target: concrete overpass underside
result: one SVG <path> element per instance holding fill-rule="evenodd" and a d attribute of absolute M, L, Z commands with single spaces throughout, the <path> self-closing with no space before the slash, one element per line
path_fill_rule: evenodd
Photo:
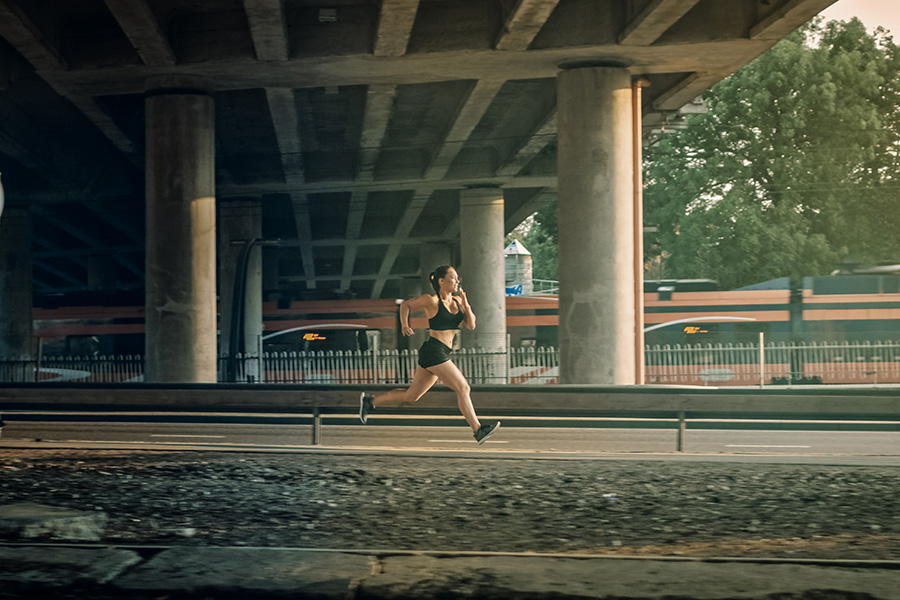
<path fill-rule="evenodd" d="M 641 216 L 638 127 L 654 128 L 671 121 L 708 87 L 745 65 L 835 0 L 43 0 L 0 0 L 0 165 L 8 204 L 0 228 L 0 352 L 29 353 L 31 293 L 145 291 L 146 381 L 216 381 L 216 352 L 259 347 L 262 298 L 398 298 L 421 293 L 422 276 L 439 263 L 459 264 L 480 323 L 477 333 L 462 335 L 462 344 L 502 354 L 506 344 L 502 236 L 553 197 L 558 198 L 560 375 L 563 383 L 620 384 L 642 382 Z M 248 268 L 243 323 L 230 320 L 236 264 Z M 281 242 L 241 259 L 239 242 L 259 238 Z"/>
<path fill-rule="evenodd" d="M 0 0 L 0 165 L 9 208 L 26 207 L 32 215 L 35 292 L 54 293 L 109 287 L 144 288 L 145 94 L 151 77 L 170 74 L 203 78 L 215 98 L 215 197 L 261 199 L 263 236 L 291 244 L 266 253 L 278 266 L 266 281 L 267 292 L 331 294 L 340 289 L 361 297 L 399 297 L 401 280 L 419 277 L 421 243 L 458 244 L 460 188 L 489 185 L 503 188 L 507 232 L 556 193 L 557 145 L 557 76 L 563 63 L 604 60 L 619 63 L 652 83 L 643 93 L 644 127 L 658 126 L 720 79 L 744 66 L 834 0 L 200 0 Z"/>

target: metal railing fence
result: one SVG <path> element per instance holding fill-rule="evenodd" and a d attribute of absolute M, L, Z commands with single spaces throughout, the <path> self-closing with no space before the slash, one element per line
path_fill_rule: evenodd
<path fill-rule="evenodd" d="M 760 383 L 792 385 L 803 384 L 861 384 L 900 383 L 900 340 L 885 341 L 785 343 L 779 342 L 764 344 L 762 354 L 758 344 L 713 344 L 648 346 L 645 350 L 647 383 L 702 385 L 756 385 Z"/>
<path fill-rule="evenodd" d="M 758 344 L 716 344 L 649 346 L 645 348 L 646 383 L 657 384 L 734 386 L 784 384 L 861 384 L 900 383 L 900 341 L 875 342 L 797 343 L 767 343 L 761 353 Z M 410 382 L 417 366 L 417 352 L 413 350 L 364 351 L 284 352 L 237 356 L 237 381 L 243 383 L 382 383 L 404 385 Z M 93 382 L 137 382 L 143 380 L 143 357 L 138 355 L 116 356 L 46 356 L 39 360 L 27 357 L 0 358 L 0 382 L 52 381 Z M 552 347 L 528 347 L 498 353 L 477 349 L 464 349 L 454 352 L 453 359 L 472 384 L 508 383 L 515 384 L 559 384 L 559 351 Z M 225 381 L 227 356 L 219 360 L 219 381 Z"/>
<path fill-rule="evenodd" d="M 554 295 L 559 293 L 559 284 L 558 280 L 532 279 L 533 290 L 532 294 L 539 295 Z"/>

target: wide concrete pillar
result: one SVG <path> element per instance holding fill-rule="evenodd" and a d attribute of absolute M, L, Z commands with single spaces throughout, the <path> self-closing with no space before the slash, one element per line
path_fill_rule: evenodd
<path fill-rule="evenodd" d="M 483 378 L 486 383 L 506 383 L 507 339 L 505 293 L 504 232 L 504 203 L 502 190 L 498 188 L 474 188 L 460 191 L 460 242 L 461 262 L 458 270 L 462 281 L 461 286 L 465 291 L 477 318 L 475 331 L 462 330 L 462 346 L 470 348 L 481 348 L 492 354 Z"/>
<path fill-rule="evenodd" d="M 560 297 L 559 308 L 560 383 L 601 384 L 634 384 L 635 377 L 634 253 L 631 94 L 631 77 L 624 68 L 582 65 L 563 70 L 558 77 L 558 201 Z"/>
<path fill-rule="evenodd" d="M 216 382 L 216 305 L 214 123 L 214 100 L 196 81 L 179 78 L 161 78 L 149 82 L 145 105 L 146 133 L 146 352 L 145 382 Z"/>
<path fill-rule="evenodd" d="M 14 208 L 7 208 L 0 218 L 0 357 L 30 360 L 34 357 L 32 306 L 32 233 L 30 213 L 26 209 Z M 33 374 L 28 365 L 23 364 L 18 366 L 5 378 L 20 381 L 33 381 Z"/>
<path fill-rule="evenodd" d="M 245 273 L 237 272 L 240 257 L 248 242 L 262 237 L 262 204 L 260 199 L 227 199 L 219 202 L 218 232 L 220 336 L 219 341 L 219 353 L 226 356 L 235 351 L 247 356 L 261 357 L 263 328 L 262 293 L 262 248 L 257 245 L 250 248 Z M 234 288 L 239 279 L 243 277 L 242 330 L 238 337 L 238 348 L 232 349 L 230 345 L 234 312 Z M 262 370 L 261 360 L 245 362 L 244 380 L 260 381 Z"/>

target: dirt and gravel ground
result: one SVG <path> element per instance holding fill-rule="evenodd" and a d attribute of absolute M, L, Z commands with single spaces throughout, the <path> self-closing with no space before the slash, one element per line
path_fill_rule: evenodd
<path fill-rule="evenodd" d="M 900 468 L 641 461 L 465 459 L 295 454 L 41 450 L 0 449 L 0 505 L 24 502 L 106 512 L 110 518 L 103 541 L 114 544 L 240 545 L 315 548 L 578 552 L 632 554 L 900 560 Z"/>

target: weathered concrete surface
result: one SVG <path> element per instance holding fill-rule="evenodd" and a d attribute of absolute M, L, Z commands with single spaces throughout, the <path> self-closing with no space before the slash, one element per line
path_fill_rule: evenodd
<path fill-rule="evenodd" d="M 557 144 L 559 259 L 559 314 L 560 384 L 631 384 L 635 382 L 634 251 L 634 192 L 631 77 L 626 69 L 611 67 L 581 67 L 564 70 L 558 75 L 558 140 Z"/>
<path fill-rule="evenodd" d="M 212 96 L 200 92 L 208 82 L 194 78 L 162 77 L 147 82 L 152 93 L 145 100 L 146 160 L 145 192 L 146 196 L 146 359 L 144 382 L 215 382 L 217 378 L 217 353 L 215 163 L 215 104 Z"/>
<path fill-rule="evenodd" d="M 75 586 L 86 587 L 100 586 L 109 582 L 128 568 L 140 562 L 141 558 L 136 552 L 112 548 L 96 549 L 18 547 L 2 547 L 0 554 L 0 592 L 8 593 L 29 592 L 29 597 L 38 598 L 43 595 L 43 591 L 68 589 Z"/>
<path fill-rule="evenodd" d="M 0 589 L 14 597 L 50 597 L 75 590 L 84 597 L 273 598 L 298 598 L 374 600 L 472 598 L 664 599 L 824 599 L 861 598 L 884 600 L 900 600 L 900 571 L 888 568 L 853 568 L 787 564 L 726 563 L 716 562 L 522 556 L 473 556 L 387 555 L 278 549 L 207 547 L 181 547 L 165 551 L 126 572 L 141 559 L 134 552 L 110 549 L 0 548 Z"/>
<path fill-rule="evenodd" d="M 99 511 L 86 511 L 29 503 L 18 503 L 0 506 L 0 535 L 25 539 L 44 538 L 72 541 L 99 541 L 105 529 L 108 519 L 107 513 Z"/>
<path fill-rule="evenodd" d="M 253 597 L 298 597 L 333 598 L 341 600 L 358 585 L 359 581 L 371 575 L 377 566 L 376 559 L 363 555 L 313 552 L 298 550 L 234 548 L 196 548 L 180 547 L 163 552 L 114 582 L 114 588 L 126 592 L 179 593 L 213 595 L 238 593 Z"/>
<path fill-rule="evenodd" d="M 860 570 L 798 565 L 722 564 L 700 562 L 671 562 L 642 560 L 491 557 L 439 558 L 426 556 L 414 557 L 389 557 L 383 561 L 381 574 L 361 583 L 359 598 L 386 599 L 416 598 L 422 600 L 453 597 L 478 598 L 619 598 L 639 599 L 688 598 L 704 599 L 793 597 L 798 598 L 847 598 L 862 594 L 881 599 L 900 598 L 900 572 L 888 570 Z"/>

